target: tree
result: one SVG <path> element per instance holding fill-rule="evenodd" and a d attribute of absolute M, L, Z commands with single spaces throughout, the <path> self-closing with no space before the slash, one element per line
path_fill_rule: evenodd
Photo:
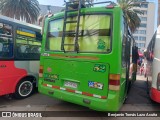
<path fill-rule="evenodd" d="M 6 16 L 20 20 L 24 20 L 29 23 L 34 23 L 36 22 L 39 15 L 40 8 L 39 7 L 39 2 L 36 0 L 0 0 L 0 8 L 1 14 Z"/>
<path fill-rule="evenodd" d="M 136 30 L 136 27 L 137 29 L 140 25 L 141 21 L 138 15 L 143 14 L 144 13 L 140 10 L 135 9 L 133 8 L 140 7 L 141 7 L 141 4 L 144 3 L 139 0 L 117 0 L 117 1 L 119 5 L 122 9 L 124 14 L 124 16 L 129 27 L 132 33 L 133 31 L 133 34 Z"/>

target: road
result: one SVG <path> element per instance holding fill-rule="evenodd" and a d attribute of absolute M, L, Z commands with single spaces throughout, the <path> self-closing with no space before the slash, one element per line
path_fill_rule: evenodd
<path fill-rule="evenodd" d="M 88 108 L 70 103 L 56 99 L 51 98 L 47 96 L 37 93 L 35 93 L 35 94 L 28 98 L 22 100 L 8 99 L 4 97 L 0 97 L 0 111 L 78 111 L 82 111 L 80 114 L 80 116 L 81 116 L 82 113 L 83 118 L 83 120 L 107 120 L 109 119 L 110 120 L 114 119 L 119 120 L 123 119 L 124 120 L 133 119 L 140 120 L 143 118 L 141 117 L 107 117 L 103 116 L 99 117 L 99 113 L 94 112 L 94 114 L 98 114 L 97 115 L 96 117 L 92 117 L 93 113 L 89 113 L 89 117 L 84 117 L 84 113 L 83 112 L 87 111 L 91 111 Z M 121 111 L 146 111 L 160 111 L 160 104 L 155 103 L 150 100 L 146 89 L 146 81 L 145 81 L 143 76 L 138 76 L 137 79 L 138 79 L 133 85 L 130 90 L 127 98 L 126 101 L 120 110 Z M 61 114 L 57 116 L 59 117 L 51 117 L 35 118 L 33 119 L 36 120 L 51 120 L 58 119 L 63 120 L 82 119 L 82 117 L 63 117 L 60 116 Z M 158 117 L 145 117 L 146 119 L 151 120 L 159 120 L 160 118 Z M 0 120 L 8 120 L 9 118 L 0 118 Z M 34 118 L 24 118 L 23 119 L 27 120 L 31 120 Z M 17 120 L 17 118 L 11 118 L 9 119 L 12 120 Z M 73 112 L 73 116 L 75 113 Z M 72 113 L 69 114 L 72 115 Z"/>

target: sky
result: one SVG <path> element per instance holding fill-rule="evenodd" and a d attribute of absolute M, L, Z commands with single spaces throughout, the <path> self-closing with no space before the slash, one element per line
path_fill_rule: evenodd
<path fill-rule="evenodd" d="M 61 6 L 61 8 L 64 4 L 64 0 L 38 0 L 39 2 L 39 4 L 47 5 L 56 6 Z M 155 31 L 157 27 L 156 28 L 157 24 L 156 25 L 157 21 L 156 23 L 157 18 L 158 6 L 158 0 L 146 0 L 149 2 L 155 2 L 156 8 L 155 15 L 156 13 L 155 20 Z M 95 2 L 101 2 L 106 1 L 108 0 L 95 0 Z M 117 1 L 115 0 L 110 0 L 113 1 Z M 67 1 L 68 0 L 66 0 L 66 1 Z"/>
<path fill-rule="evenodd" d="M 64 2 L 64 0 L 38 0 L 40 4 L 46 5 L 59 6 L 63 6 Z M 158 0 L 148 0 L 146 1 L 155 2 L 158 6 L 158 1 L 157 3 Z M 95 0 L 95 2 L 108 1 L 106 0 Z M 112 1 L 117 1 L 115 0 L 109 0 Z M 66 0 L 66 1 L 67 1 L 68 0 Z"/>
<path fill-rule="evenodd" d="M 63 6 L 64 2 L 64 0 L 38 0 L 39 2 L 39 4 L 47 5 L 58 6 Z"/>
<path fill-rule="evenodd" d="M 64 2 L 64 0 L 38 0 L 40 4 L 46 5 L 59 6 L 63 6 Z M 95 2 L 98 1 L 96 2 L 106 1 L 108 0 L 95 0 Z M 112 0 L 110 1 L 114 1 L 116 0 Z M 66 0 L 66 1 L 67 1 L 68 0 Z"/>

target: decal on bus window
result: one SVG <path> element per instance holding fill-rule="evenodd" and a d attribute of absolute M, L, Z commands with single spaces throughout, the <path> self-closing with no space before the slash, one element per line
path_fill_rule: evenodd
<path fill-rule="evenodd" d="M 98 82 L 89 81 L 88 84 L 88 85 L 90 88 L 94 88 L 101 89 L 102 91 L 103 87 L 103 84 Z"/>
<path fill-rule="evenodd" d="M 101 39 L 99 39 L 97 45 L 98 43 L 98 45 L 97 49 L 104 50 L 106 46 L 105 44 L 107 44 Z"/>
<path fill-rule="evenodd" d="M 93 71 L 98 72 L 105 72 L 106 70 L 106 66 L 101 64 L 95 64 Z"/>

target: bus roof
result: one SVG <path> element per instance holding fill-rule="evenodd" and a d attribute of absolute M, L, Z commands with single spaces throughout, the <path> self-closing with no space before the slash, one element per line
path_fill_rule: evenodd
<path fill-rule="evenodd" d="M 81 11 L 83 13 L 92 13 L 90 12 L 94 13 L 98 12 L 97 13 L 106 11 L 107 10 L 109 12 L 114 11 L 115 9 L 119 9 L 123 10 L 119 7 L 121 6 L 115 6 L 112 8 L 106 8 L 106 6 L 95 6 L 97 7 L 92 7 L 82 8 Z M 65 13 L 64 15 L 65 11 L 61 11 L 61 12 L 54 14 L 51 18 L 50 16 L 51 20 L 53 16 L 53 18 L 57 17 L 61 17 L 65 15 Z M 70 13 L 73 14 L 74 14 L 74 12 Z"/>
<path fill-rule="evenodd" d="M 12 18 L 1 15 L 0 16 L 0 20 L 4 20 L 8 21 L 12 23 L 15 23 L 21 25 L 28 26 L 33 28 L 40 29 L 41 31 L 42 27 L 28 23 L 17 20 Z"/>

